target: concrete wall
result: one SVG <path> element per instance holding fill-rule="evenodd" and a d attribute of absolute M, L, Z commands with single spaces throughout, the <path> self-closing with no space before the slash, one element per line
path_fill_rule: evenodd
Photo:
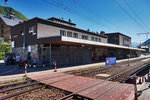
<path fill-rule="evenodd" d="M 38 23 L 37 26 L 37 30 L 38 34 L 37 32 L 37 38 L 49 37 L 54 36 L 60 36 L 60 30 L 65 30 L 66 31 L 66 35 L 67 35 L 67 31 L 69 31 L 73 33 L 78 33 L 78 39 L 82 39 L 82 35 L 84 35 L 88 36 L 88 40 L 92 41 L 91 40 L 91 37 L 96 37 L 101 39 L 101 42 L 106 43 L 107 43 L 107 38 L 100 37 L 96 36 L 83 33 L 80 32 L 67 29 L 61 28 L 56 27 L 48 25 Z"/>

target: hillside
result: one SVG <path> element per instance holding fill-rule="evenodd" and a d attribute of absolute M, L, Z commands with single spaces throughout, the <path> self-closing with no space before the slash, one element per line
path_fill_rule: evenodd
<path fill-rule="evenodd" d="M 9 7 L 5 7 L 0 5 L 0 14 L 1 14 L 6 16 L 9 12 L 14 13 L 15 13 L 15 17 L 23 20 L 29 20 L 29 18 L 28 18 L 19 12 L 15 10 L 14 9 Z"/>

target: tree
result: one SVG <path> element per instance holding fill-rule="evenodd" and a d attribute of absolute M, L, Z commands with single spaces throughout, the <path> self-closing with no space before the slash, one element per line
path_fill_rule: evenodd
<path fill-rule="evenodd" d="M 7 53 L 11 53 L 12 52 L 11 49 L 11 41 L 7 42 L 9 43 L 4 42 L 4 39 L 1 39 L 0 42 L 0 60 L 1 60 L 5 59 L 5 54 Z"/>

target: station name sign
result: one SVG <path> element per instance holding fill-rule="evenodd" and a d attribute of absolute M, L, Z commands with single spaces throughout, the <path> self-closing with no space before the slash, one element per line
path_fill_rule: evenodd
<path fill-rule="evenodd" d="M 105 66 L 113 65 L 116 64 L 116 57 L 109 57 L 105 59 Z"/>

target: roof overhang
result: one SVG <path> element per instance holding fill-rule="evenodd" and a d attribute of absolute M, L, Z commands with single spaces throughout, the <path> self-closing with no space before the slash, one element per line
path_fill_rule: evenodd
<path fill-rule="evenodd" d="M 74 38 L 63 36 L 55 36 L 51 37 L 41 38 L 37 39 L 39 40 L 39 43 L 45 43 L 54 42 L 52 43 L 57 42 L 68 42 L 78 44 L 83 44 L 87 45 L 100 46 L 114 48 L 126 49 L 140 51 L 144 51 L 146 50 L 137 48 L 129 47 L 118 45 L 107 43 L 98 42 L 86 40 Z"/>
<path fill-rule="evenodd" d="M 100 46 L 107 47 L 115 48 L 126 49 L 135 50 L 140 51 L 144 51 L 146 50 L 137 48 L 129 47 L 118 45 L 107 43 L 98 42 L 86 40 L 73 38 L 63 36 L 62 35 L 61 40 L 67 42 L 71 42 L 83 44 L 87 44 Z"/>

